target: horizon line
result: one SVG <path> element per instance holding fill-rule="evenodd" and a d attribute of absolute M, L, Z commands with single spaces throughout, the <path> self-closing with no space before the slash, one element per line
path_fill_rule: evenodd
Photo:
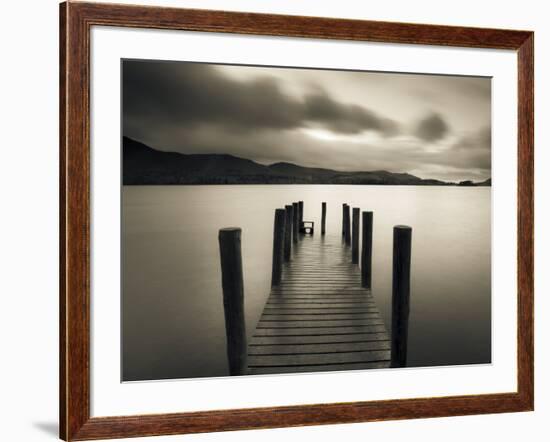
<path fill-rule="evenodd" d="M 286 164 L 306 169 L 318 169 L 342 173 L 370 173 L 383 172 L 395 174 L 409 175 L 424 180 L 430 180 L 437 181 L 448 184 L 454 184 L 456 185 L 462 182 L 483 183 L 489 180 L 492 180 L 492 175 L 479 181 L 474 181 L 469 179 L 454 181 L 449 181 L 433 178 L 422 178 L 409 172 L 405 172 L 401 171 L 397 172 L 393 172 L 385 169 L 359 170 L 341 170 L 324 167 L 314 166 L 307 166 L 287 161 L 279 161 L 272 163 L 264 164 L 256 160 L 235 155 L 228 153 L 183 153 L 178 151 L 168 150 L 163 150 L 129 136 L 121 134 L 121 143 L 124 138 L 137 142 L 157 152 L 178 154 L 184 156 L 196 155 L 199 156 L 215 155 L 220 156 L 227 156 L 243 160 L 250 161 L 261 166 L 270 167 L 279 164 Z"/>

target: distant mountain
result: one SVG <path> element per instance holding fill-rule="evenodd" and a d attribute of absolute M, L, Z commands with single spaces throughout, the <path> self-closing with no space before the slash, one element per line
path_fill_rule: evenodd
<path fill-rule="evenodd" d="M 491 186 L 491 178 L 488 179 L 482 182 L 474 182 L 470 180 L 465 181 L 461 181 L 457 184 L 458 186 L 469 187 L 478 187 Z"/>
<path fill-rule="evenodd" d="M 123 141 L 123 184 L 206 184 L 223 182 L 224 177 L 262 177 L 265 173 L 266 167 L 249 160 L 239 158 L 229 155 L 212 155 L 206 154 L 186 155 L 178 153 L 158 151 L 124 136 Z"/>
<path fill-rule="evenodd" d="M 451 185 L 455 184 L 432 179 L 424 179 L 405 173 L 394 173 L 386 171 L 345 172 L 328 169 L 303 167 L 295 164 L 282 162 L 266 166 L 253 161 L 225 154 L 187 154 L 159 151 L 127 137 L 123 137 L 123 185 L 213 184 L 367 184 L 390 185 Z"/>
<path fill-rule="evenodd" d="M 280 162 L 267 166 L 271 173 L 281 176 L 292 177 L 296 177 L 307 180 L 312 179 L 330 179 L 339 173 L 331 169 L 313 168 L 309 168 L 285 162 Z"/>

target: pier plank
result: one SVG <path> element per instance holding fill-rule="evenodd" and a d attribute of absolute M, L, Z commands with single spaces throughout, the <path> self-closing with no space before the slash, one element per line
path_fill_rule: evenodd
<path fill-rule="evenodd" d="M 270 355 L 274 356 L 277 355 L 317 354 L 338 353 L 348 353 L 369 351 L 378 350 L 390 350 L 390 341 L 367 341 L 365 342 L 337 343 L 303 344 L 283 345 L 267 345 L 257 346 L 249 351 L 249 356 Z"/>
<path fill-rule="evenodd" d="M 362 333 L 335 335 L 328 335 L 296 336 L 255 336 L 250 343 L 250 347 L 269 345 L 271 346 L 276 345 L 301 344 L 301 345 L 318 344 L 360 342 L 365 342 L 382 341 L 389 342 L 388 335 L 384 332 L 377 333 L 375 332 L 368 333 Z"/>
<path fill-rule="evenodd" d="M 376 333 L 385 333 L 386 329 L 384 325 L 377 324 L 379 325 L 355 326 L 331 328 L 325 327 L 303 328 L 299 329 L 293 328 L 289 329 L 279 328 L 256 328 L 255 335 L 253 336 L 301 336 L 342 335 L 353 334 Z"/>
<path fill-rule="evenodd" d="M 300 366 L 309 365 L 331 365 L 345 363 L 378 362 L 388 360 L 390 356 L 389 350 L 367 350 L 365 351 L 357 352 L 337 353 L 337 352 L 317 354 L 292 354 L 260 355 L 254 356 L 249 353 L 248 360 L 249 367 L 261 367 L 268 366 L 272 367 L 281 366 L 292 366 L 296 365 Z"/>
<path fill-rule="evenodd" d="M 293 247 L 290 261 L 284 264 L 280 283 L 272 288 L 248 347 L 248 373 L 255 374 L 292 373 L 326 371 L 357 370 L 389 367 L 391 343 L 385 326 L 370 290 L 361 287 L 361 275 L 359 267 L 351 262 L 351 250 L 338 238 L 325 235 L 321 240 L 314 236 L 303 236 Z"/>
<path fill-rule="evenodd" d="M 249 374 L 255 375 L 268 374 L 304 373 L 303 372 L 309 373 L 314 372 L 333 372 L 347 370 L 358 370 L 375 369 L 388 368 L 387 362 L 383 361 L 384 362 L 357 363 L 326 365 L 315 366 L 309 365 L 310 366 L 264 367 L 253 367 L 249 368 Z"/>

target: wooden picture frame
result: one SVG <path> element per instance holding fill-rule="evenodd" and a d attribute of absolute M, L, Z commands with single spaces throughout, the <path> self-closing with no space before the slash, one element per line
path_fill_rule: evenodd
<path fill-rule="evenodd" d="M 83 440 L 312 425 L 524 411 L 534 410 L 534 300 L 533 288 L 534 200 L 534 32 L 321 18 L 75 2 L 60 4 L 60 437 L 65 440 Z M 107 26 L 162 29 L 361 41 L 513 50 L 517 52 L 518 74 L 518 241 L 517 248 L 518 320 L 517 391 L 496 394 L 324 404 L 117 417 L 90 417 L 90 89 L 90 32 L 92 26 Z"/>

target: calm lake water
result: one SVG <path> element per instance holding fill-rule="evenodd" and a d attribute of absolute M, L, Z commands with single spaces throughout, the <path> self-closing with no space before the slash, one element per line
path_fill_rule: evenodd
<path fill-rule="evenodd" d="M 407 224 L 413 227 L 410 328 L 409 333 L 409 366 L 425 366 L 488 363 L 491 358 L 491 188 L 313 185 L 235 185 L 231 186 L 124 186 L 123 191 L 123 381 L 139 380 L 223 376 L 228 374 L 217 232 L 221 227 L 236 226 L 243 228 L 242 239 L 247 333 L 252 334 L 269 293 L 274 209 L 298 200 L 304 200 L 304 219 L 313 221 L 320 227 L 321 201 L 327 201 L 327 235 L 341 236 L 341 203 L 374 211 L 373 250 L 373 294 L 387 326 L 391 324 L 392 227 L 398 224 Z"/>

